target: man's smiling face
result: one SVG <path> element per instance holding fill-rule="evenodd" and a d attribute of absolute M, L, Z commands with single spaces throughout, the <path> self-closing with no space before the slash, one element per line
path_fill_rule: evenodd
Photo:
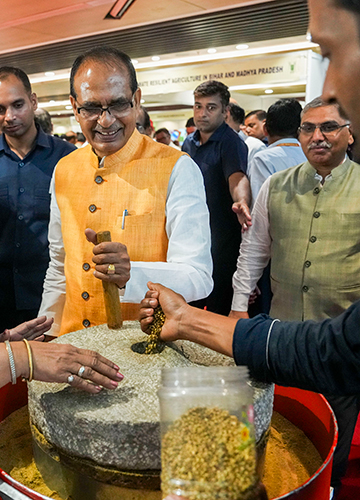
<path fill-rule="evenodd" d="M 360 136 L 360 96 L 358 84 L 360 80 L 360 6 L 358 13 L 352 12 L 343 8 L 339 0 L 308 0 L 310 19 L 309 30 L 312 36 L 313 41 L 320 45 L 323 56 L 329 58 L 330 62 L 325 81 L 322 96 L 325 101 L 337 100 L 352 123 L 352 128 L 355 135 Z"/>
<path fill-rule="evenodd" d="M 139 89 L 133 95 L 130 87 L 128 71 L 124 65 L 123 70 L 116 66 L 96 61 L 88 60 L 81 65 L 74 78 L 74 89 L 76 93 L 76 100 L 72 95 L 70 98 L 76 119 L 79 123 L 86 138 L 100 158 L 113 154 L 125 146 L 135 128 L 141 93 Z M 84 107 L 90 109 L 96 107 L 104 108 L 121 103 L 132 103 L 132 107 L 129 105 L 126 111 L 118 115 L 114 112 L 104 111 L 98 118 L 92 119 L 86 118 L 78 113 L 78 108 Z"/>

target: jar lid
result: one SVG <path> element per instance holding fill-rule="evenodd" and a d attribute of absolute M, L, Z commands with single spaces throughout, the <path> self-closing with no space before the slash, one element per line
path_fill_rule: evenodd
<path fill-rule="evenodd" d="M 213 366 L 209 367 L 201 366 L 192 366 L 188 367 L 162 368 L 161 375 L 161 379 L 163 387 L 185 387 L 208 386 L 213 386 L 220 387 L 226 385 L 235 383 L 237 384 L 248 383 L 249 377 L 248 367 L 244 366 Z"/>

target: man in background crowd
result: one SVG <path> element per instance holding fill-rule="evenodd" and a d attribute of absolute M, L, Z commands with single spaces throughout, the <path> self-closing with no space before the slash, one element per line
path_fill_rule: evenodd
<path fill-rule="evenodd" d="M 75 144 L 76 147 L 79 148 L 84 147 L 82 146 L 86 145 L 86 141 L 85 137 L 82 132 L 77 132 L 77 140 Z"/>
<path fill-rule="evenodd" d="M 194 119 L 197 130 L 185 139 L 182 149 L 190 155 L 198 165 L 204 178 L 207 201 L 210 214 L 211 240 L 211 249 L 214 269 L 213 271 L 214 289 L 206 301 L 199 303 L 199 307 L 206 306 L 208 310 L 227 315 L 231 309 L 232 286 L 232 275 L 235 270 L 241 236 L 241 227 L 246 227 L 250 220 L 249 206 L 251 198 L 249 182 L 246 175 L 247 169 L 247 148 L 245 144 L 239 137 L 225 122 L 230 95 L 227 86 L 217 81 L 207 81 L 198 86 L 194 92 Z"/>
<path fill-rule="evenodd" d="M 194 119 L 193 117 L 190 117 L 187 121 L 185 126 L 187 135 L 189 135 L 194 132 L 195 132 L 196 128 L 195 124 Z"/>
<path fill-rule="evenodd" d="M 76 132 L 72 131 L 69 131 L 64 134 L 63 138 L 68 142 L 75 145 L 77 141 L 77 136 Z"/>
<path fill-rule="evenodd" d="M 245 129 L 245 133 L 250 136 L 254 137 L 262 141 L 267 145 L 267 140 L 264 128 L 266 117 L 266 112 L 263 110 L 253 110 L 246 115 L 244 121 Z"/>
<path fill-rule="evenodd" d="M 254 137 L 246 135 L 241 129 L 241 125 L 242 125 L 244 121 L 245 113 L 243 109 L 236 103 L 230 101 L 228 107 L 226 118 L 226 122 L 231 128 L 237 132 L 240 138 L 245 142 L 248 149 L 248 172 L 250 167 L 252 160 L 255 154 L 260 151 L 266 149 L 266 145 L 261 141 Z"/>
<path fill-rule="evenodd" d="M 300 123 L 300 117 L 302 110 L 300 103 L 294 99 L 280 99 L 268 108 L 264 129 L 265 133 L 268 138 L 269 147 L 257 153 L 249 164 L 248 175 L 251 187 L 253 204 L 254 203 L 262 185 L 267 178 L 274 173 L 297 165 L 307 160 L 297 139 Z"/>
<path fill-rule="evenodd" d="M 35 111 L 35 123 L 39 125 L 46 134 L 50 134 L 51 135 L 53 131 L 53 127 L 50 113 L 46 110 L 42 108 L 37 108 Z"/>
<path fill-rule="evenodd" d="M 139 111 L 137 116 L 136 125 L 137 130 L 142 134 L 144 134 L 150 137 L 152 137 L 153 133 L 153 128 L 151 120 L 149 115 L 145 107 L 141 106 L 140 105 Z"/>
<path fill-rule="evenodd" d="M 171 135 L 168 129 L 163 127 L 155 131 L 154 135 L 155 141 L 173 147 L 174 149 L 181 150 L 181 148 L 175 144 L 174 143 L 171 139 Z"/>
<path fill-rule="evenodd" d="M 48 228 L 50 208 L 49 186 L 54 167 L 60 159 L 74 150 L 74 146 L 50 135 L 45 134 L 41 128 L 35 124 L 35 111 L 37 107 L 37 97 L 32 91 L 28 77 L 21 69 L 10 67 L 0 67 L 0 128 L 2 133 L 0 139 L 0 280 L 0 331 L 36 317 L 40 304 L 45 274 L 49 261 L 48 238 Z"/>

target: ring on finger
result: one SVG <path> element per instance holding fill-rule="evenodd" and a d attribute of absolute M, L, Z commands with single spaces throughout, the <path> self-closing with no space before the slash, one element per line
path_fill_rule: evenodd
<path fill-rule="evenodd" d="M 114 275 L 115 273 L 115 266 L 114 264 L 110 264 L 108 265 L 107 274 L 110 275 Z"/>
<path fill-rule="evenodd" d="M 68 384 L 71 384 L 74 380 L 74 375 L 72 374 L 68 376 L 67 380 Z"/>
<path fill-rule="evenodd" d="M 79 377 L 82 377 L 85 371 L 85 366 L 81 366 L 79 369 L 78 374 Z"/>

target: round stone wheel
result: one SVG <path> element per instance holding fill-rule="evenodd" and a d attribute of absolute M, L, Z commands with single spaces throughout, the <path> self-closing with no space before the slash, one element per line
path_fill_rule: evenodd
<path fill-rule="evenodd" d="M 41 445 L 46 441 L 54 452 L 67 457 L 68 462 L 77 462 L 95 467 L 121 471 L 131 470 L 148 475 L 147 471 L 158 471 L 160 467 L 160 438 L 159 405 L 157 394 L 161 377 L 161 367 L 235 365 L 232 359 L 201 346 L 187 341 L 179 341 L 167 344 L 161 353 L 149 355 L 140 354 L 148 337 L 141 331 L 139 322 L 124 322 L 122 330 L 110 330 L 105 324 L 65 335 L 52 342 L 65 344 L 69 343 L 81 348 L 94 350 L 116 363 L 125 377 L 115 391 L 104 390 L 94 396 L 64 384 L 56 384 L 33 381 L 29 385 L 29 410 L 34 439 Z M 255 388 L 254 406 L 258 441 L 264 435 L 270 424 L 272 408 L 273 387 L 261 384 L 260 388 Z"/>

